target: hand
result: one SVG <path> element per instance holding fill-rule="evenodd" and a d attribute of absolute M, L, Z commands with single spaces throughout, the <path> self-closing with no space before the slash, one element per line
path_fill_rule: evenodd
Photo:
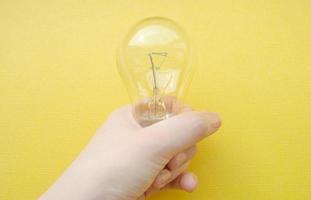
<path fill-rule="evenodd" d="M 143 128 L 136 122 L 131 113 L 131 106 L 126 106 L 112 113 L 106 123 L 100 128 L 87 146 L 62 176 L 40 199 L 43 200 L 55 199 L 60 200 L 66 199 L 85 200 L 93 199 L 122 200 L 138 200 L 145 199 L 145 195 L 151 194 L 161 188 L 169 188 L 173 187 L 182 189 L 188 191 L 193 191 L 197 183 L 196 177 L 192 173 L 186 172 L 187 167 L 195 152 L 195 144 L 207 136 L 213 133 L 219 128 L 221 123 L 217 114 L 208 112 L 194 112 L 187 108 L 183 107 L 182 113 L 147 127 Z"/>

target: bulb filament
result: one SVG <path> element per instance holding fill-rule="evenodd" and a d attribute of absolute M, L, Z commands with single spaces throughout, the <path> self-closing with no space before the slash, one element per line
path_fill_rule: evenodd
<path fill-rule="evenodd" d="M 149 110 L 149 118 L 153 119 L 154 120 L 160 120 L 166 117 L 166 108 L 164 103 L 161 98 L 160 91 L 158 87 L 157 80 L 157 72 L 156 70 L 160 69 L 161 65 L 164 63 L 166 56 L 167 58 L 167 53 L 165 52 L 152 52 L 148 54 L 150 60 L 152 73 L 153 79 L 153 93 L 151 98 L 148 104 Z M 158 66 L 155 66 L 153 56 L 161 56 L 165 58 L 160 63 Z"/>

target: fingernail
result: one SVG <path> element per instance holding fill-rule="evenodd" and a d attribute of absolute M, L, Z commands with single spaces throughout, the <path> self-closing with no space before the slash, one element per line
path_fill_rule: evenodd
<path fill-rule="evenodd" d="M 194 190 L 197 184 L 197 180 L 194 176 L 193 174 L 191 177 L 190 175 L 187 183 L 187 185 L 190 190 Z"/>
<path fill-rule="evenodd" d="M 170 171 L 166 169 L 165 169 L 163 170 L 162 170 L 158 176 L 156 183 L 157 183 L 156 185 L 160 188 L 166 185 L 167 183 L 170 179 L 172 175 Z"/>
<path fill-rule="evenodd" d="M 212 127 L 218 129 L 221 125 L 221 120 L 218 114 L 216 113 L 209 112 L 205 114 L 207 114 L 207 119 L 209 124 L 210 123 Z"/>
<path fill-rule="evenodd" d="M 181 185 L 185 191 L 191 192 L 194 191 L 197 186 L 198 182 L 196 177 L 195 175 L 191 173 L 192 174 L 188 174 L 183 177 L 181 181 Z"/>

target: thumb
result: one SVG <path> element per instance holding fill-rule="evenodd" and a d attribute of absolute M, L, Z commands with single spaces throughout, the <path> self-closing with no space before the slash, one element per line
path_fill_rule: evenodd
<path fill-rule="evenodd" d="M 181 114 L 180 114 L 152 125 L 143 129 L 144 135 L 144 140 L 150 148 L 157 151 L 165 154 L 171 156 L 194 145 L 201 140 L 208 136 L 217 131 L 221 124 L 221 121 L 219 117 L 216 113 L 206 112 L 186 112 Z"/>

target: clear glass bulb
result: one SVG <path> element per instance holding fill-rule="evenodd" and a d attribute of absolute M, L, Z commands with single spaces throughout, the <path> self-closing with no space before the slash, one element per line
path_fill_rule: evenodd
<path fill-rule="evenodd" d="M 147 126 L 176 114 L 177 110 L 175 109 L 173 104 L 183 97 L 186 89 L 191 79 L 194 70 L 191 65 L 192 59 L 192 51 L 190 43 L 187 36 L 181 27 L 171 20 L 165 18 L 155 17 L 146 19 L 136 24 L 127 34 L 118 51 L 118 55 L 117 59 L 119 72 L 126 86 L 131 99 L 133 103 L 133 115 L 140 125 Z"/>

